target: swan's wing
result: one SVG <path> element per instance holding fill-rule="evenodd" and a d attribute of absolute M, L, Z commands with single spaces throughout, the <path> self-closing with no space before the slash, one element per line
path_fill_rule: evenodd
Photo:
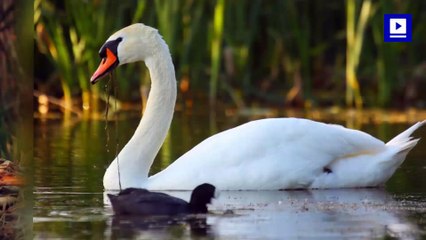
<path fill-rule="evenodd" d="M 384 143 L 368 134 L 355 130 L 348 129 L 341 126 L 321 123 L 304 119 L 284 118 L 253 121 L 212 136 L 202 142 L 186 153 L 163 171 L 149 179 L 148 189 L 191 189 L 201 182 L 208 182 L 216 186 L 220 189 L 263 189 L 304 188 L 309 186 L 318 175 L 323 173 L 325 167 L 334 161 L 347 156 L 382 151 L 385 147 Z"/>

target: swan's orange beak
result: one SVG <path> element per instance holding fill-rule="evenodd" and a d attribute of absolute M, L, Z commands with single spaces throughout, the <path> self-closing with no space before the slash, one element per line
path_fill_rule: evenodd
<path fill-rule="evenodd" d="M 113 70 L 118 64 L 118 59 L 116 55 L 108 48 L 106 48 L 106 57 L 102 59 L 100 65 L 92 76 L 90 80 L 91 83 L 94 84 L 101 78 L 105 75 Z"/>

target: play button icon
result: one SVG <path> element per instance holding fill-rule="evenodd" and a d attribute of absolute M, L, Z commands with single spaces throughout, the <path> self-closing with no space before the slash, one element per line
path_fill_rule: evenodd
<path fill-rule="evenodd" d="M 396 23 L 396 30 L 397 30 L 403 25 L 401 25 L 398 23 Z"/>
<path fill-rule="evenodd" d="M 412 14 L 384 14 L 384 42 L 412 42 Z"/>
<path fill-rule="evenodd" d="M 406 19 L 400 18 L 394 18 L 390 19 L 390 34 L 406 34 Z"/>

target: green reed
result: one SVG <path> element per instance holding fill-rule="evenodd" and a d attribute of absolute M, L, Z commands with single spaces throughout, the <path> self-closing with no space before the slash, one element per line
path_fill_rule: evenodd
<path fill-rule="evenodd" d="M 54 69 L 37 69 L 51 76 L 50 80 L 37 80 L 40 86 L 50 95 L 58 95 L 54 86 L 60 84 L 63 96 L 70 106 L 72 99 L 80 98 L 79 102 L 97 111 L 96 103 L 105 96 L 101 87 L 89 86 L 88 80 L 100 61 L 97 52 L 107 37 L 120 28 L 135 22 L 141 22 L 159 29 L 170 48 L 174 62 L 179 83 L 185 99 L 197 96 L 208 96 L 212 103 L 219 98 L 225 102 L 232 102 L 239 108 L 262 102 L 278 105 L 286 104 L 303 107 L 328 105 L 367 106 L 392 106 L 396 100 L 394 94 L 404 95 L 404 85 L 411 83 L 414 69 L 420 69 L 424 56 L 418 49 L 425 48 L 424 36 L 426 25 L 422 13 L 426 7 L 419 2 L 398 0 L 388 1 L 355 0 L 341 1 L 269 1 L 181 0 L 177 1 L 155 0 L 128 1 L 64 0 L 63 4 L 50 0 L 36 0 L 35 4 L 37 49 L 52 63 Z M 387 44 L 382 41 L 383 12 L 412 12 L 415 20 L 412 44 Z M 125 101 L 137 101 L 141 93 L 146 91 L 150 79 L 142 62 L 117 69 L 118 99 Z"/>

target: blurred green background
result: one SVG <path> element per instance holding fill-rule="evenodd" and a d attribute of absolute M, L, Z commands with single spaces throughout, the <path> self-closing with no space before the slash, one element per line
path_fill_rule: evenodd
<path fill-rule="evenodd" d="M 32 1 L 24 0 L 17 1 L 11 0 L 0 1 L 0 158 L 4 158 L 12 160 L 20 161 L 27 166 L 32 163 L 33 115 L 33 56 L 34 50 L 33 39 L 34 33 L 31 28 L 33 12 Z"/>
<path fill-rule="evenodd" d="M 1 201 L 0 214 L 0 239 L 27 239 L 32 230 L 32 214 L 33 150 L 33 57 L 34 50 L 33 13 L 33 2 L 29 0 L 0 0 L 0 7 L 0 159 L 5 159 L 13 161 L 13 165 L 7 162 L 0 161 L 0 179 L 9 174 L 18 175 L 17 179 L 23 180 L 26 186 L 20 186 L 18 192 L 16 186 L 0 186 L 0 197 Z"/>
<path fill-rule="evenodd" d="M 179 103 L 190 107 L 196 99 L 209 99 L 210 103 L 220 102 L 240 108 L 260 105 L 264 106 L 305 108 L 337 106 L 346 107 L 424 108 L 426 100 L 426 59 L 426 1 L 384 0 L 380 1 L 360 0 L 334 1 L 306 0 L 290 1 L 272 0 L 268 1 L 254 0 L 181 0 L 177 1 L 161 0 L 130 0 L 124 1 L 102 0 L 35 0 L 34 5 L 35 42 L 35 96 L 47 96 L 48 100 L 80 115 L 86 112 L 100 112 L 99 102 L 105 102 L 105 86 L 89 86 L 89 79 L 99 63 L 98 50 L 112 33 L 132 23 L 141 22 L 159 29 L 170 48 L 176 69 L 179 91 Z M 119 68 L 115 73 L 118 84 L 116 97 L 120 103 L 138 103 L 147 90 L 150 81 L 144 63 Z M 413 41 L 409 43 L 383 43 L 383 17 L 384 13 L 410 13 L 413 17 Z"/>

